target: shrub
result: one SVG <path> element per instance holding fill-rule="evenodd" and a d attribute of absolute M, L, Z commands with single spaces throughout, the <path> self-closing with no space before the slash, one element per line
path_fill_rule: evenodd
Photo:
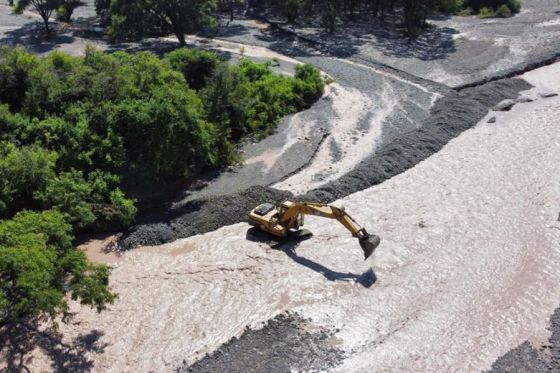
<path fill-rule="evenodd" d="M 155 182 L 173 178 L 187 178 L 206 167 L 215 165 L 217 157 L 214 145 L 214 126 L 205 120 L 202 102 L 191 90 L 158 90 L 153 92 L 153 97 L 147 100 L 127 100 L 115 105 L 108 105 L 95 112 L 95 119 L 105 120 L 108 131 L 116 133 L 122 139 L 127 161 L 125 169 L 117 170 L 123 174 L 128 185 L 147 186 Z"/>
<path fill-rule="evenodd" d="M 511 17 L 512 13 L 508 7 L 507 5 L 503 4 L 496 10 L 495 15 L 496 17 L 500 17 L 504 18 Z"/>
<path fill-rule="evenodd" d="M 208 85 L 202 93 L 210 120 L 229 128 L 232 138 L 236 139 L 249 134 L 266 134 L 272 132 L 281 116 L 300 110 L 309 106 L 322 95 L 325 84 L 318 70 L 310 65 L 302 65 L 296 67 L 295 79 L 282 76 L 273 75 L 270 69 L 270 63 L 260 64 L 243 58 L 238 65 L 231 68 L 225 66 L 218 68 L 209 81 Z"/>
<path fill-rule="evenodd" d="M 13 144 L 9 143 L 4 145 L 0 151 L 0 217 L 6 217 L 24 208 L 36 208 L 40 207 L 35 197 L 37 193 L 45 189 L 50 180 L 55 176 L 55 165 L 57 154 L 35 146 L 18 148 Z"/>
<path fill-rule="evenodd" d="M 479 11 L 479 14 L 478 14 L 480 18 L 489 18 L 494 17 L 494 13 L 490 8 L 486 7 L 482 7 Z"/>
<path fill-rule="evenodd" d="M 318 69 L 308 64 L 296 66 L 295 70 L 296 70 L 295 76 L 296 80 L 294 90 L 299 97 L 301 102 L 300 107 L 309 107 L 314 102 L 321 97 L 324 91 L 324 87 L 325 83 Z"/>
<path fill-rule="evenodd" d="M 197 90 L 201 89 L 205 84 L 206 79 L 210 76 L 218 64 L 222 63 L 222 59 L 215 53 L 202 50 L 194 49 L 181 48 L 169 53 L 165 57 L 165 61 L 169 64 L 171 68 L 182 73 L 185 79 L 191 88 Z"/>
<path fill-rule="evenodd" d="M 457 14 L 460 16 L 470 16 L 474 14 L 472 8 L 468 7 L 462 10 Z"/>
<path fill-rule="evenodd" d="M 39 62 L 38 58 L 24 51 L 22 47 L 12 48 L 5 46 L 0 47 L 0 102 L 8 104 L 13 111 L 19 110 L 25 97 L 26 92 L 29 86 L 29 75 L 37 66 Z"/>
<path fill-rule="evenodd" d="M 509 9 L 511 12 L 512 13 L 519 13 L 521 9 L 522 5 L 521 1 L 519 0 L 506 0 L 506 4 Z"/>
<path fill-rule="evenodd" d="M 56 10 L 57 19 L 62 22 L 70 22 L 74 11 L 78 7 L 83 5 L 82 0 L 64 0 L 59 2 L 60 6 Z"/>
<path fill-rule="evenodd" d="M 521 8 L 521 4 L 520 0 L 465 0 L 465 6 L 472 8 L 477 13 L 483 12 L 483 14 L 487 16 L 483 18 L 489 17 L 489 14 L 492 13 L 498 9 L 503 5 L 506 5 L 512 13 L 518 13 Z"/>
<path fill-rule="evenodd" d="M 56 17 L 58 21 L 63 22 L 69 22 L 71 17 L 68 13 L 67 9 L 65 7 L 61 6 L 56 9 Z"/>
<path fill-rule="evenodd" d="M 249 82 L 255 82 L 263 78 L 272 74 L 270 70 L 271 63 L 256 63 L 246 58 L 242 58 L 236 67 L 243 76 L 248 79 Z"/>
<path fill-rule="evenodd" d="M 464 8 L 464 4 L 463 0 L 442 0 L 439 5 L 439 9 L 438 10 L 444 13 L 449 14 L 456 14 L 463 10 Z"/>

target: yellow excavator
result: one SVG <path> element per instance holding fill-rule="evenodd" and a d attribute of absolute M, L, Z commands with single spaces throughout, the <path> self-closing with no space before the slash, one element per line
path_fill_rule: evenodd
<path fill-rule="evenodd" d="M 336 207 L 326 204 L 307 202 L 299 202 L 285 201 L 276 206 L 271 203 L 264 203 L 254 208 L 249 214 L 248 219 L 250 224 L 255 227 L 274 236 L 285 239 L 303 238 L 311 235 L 310 231 L 302 229 L 298 229 L 304 224 L 304 215 L 313 215 L 337 220 L 352 233 L 352 235 L 358 239 L 366 260 L 372 254 L 380 242 L 380 238 L 376 235 L 371 235 L 362 227 L 348 214 L 341 208 Z"/>

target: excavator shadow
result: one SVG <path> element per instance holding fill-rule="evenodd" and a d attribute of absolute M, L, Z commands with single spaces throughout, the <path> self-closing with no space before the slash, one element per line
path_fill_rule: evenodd
<path fill-rule="evenodd" d="M 272 248 L 283 252 L 291 259 L 295 262 L 312 270 L 324 276 L 327 280 L 331 281 L 354 282 L 359 284 L 366 288 L 369 288 L 378 280 L 372 268 L 361 274 L 357 274 L 349 272 L 341 272 L 332 270 L 319 263 L 307 258 L 300 256 L 295 252 L 301 242 L 310 238 L 312 236 L 307 236 L 282 242 L 255 228 L 250 228 L 247 232 L 246 236 L 248 240 L 256 242 L 267 243 Z"/>

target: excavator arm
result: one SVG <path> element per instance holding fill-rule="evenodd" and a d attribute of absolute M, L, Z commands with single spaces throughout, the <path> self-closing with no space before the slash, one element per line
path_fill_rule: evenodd
<path fill-rule="evenodd" d="M 297 214 L 312 215 L 333 219 L 335 219 L 339 222 L 352 233 L 352 235 L 357 237 L 363 229 L 354 219 L 341 208 L 324 204 L 314 203 L 300 203 L 291 208 L 296 211 L 289 211 L 284 215 L 290 217 Z"/>
<path fill-rule="evenodd" d="M 296 202 L 286 201 L 277 206 L 270 204 L 264 204 L 257 207 L 249 214 L 249 222 L 254 225 L 265 231 L 280 237 L 286 237 L 288 233 L 298 229 L 303 223 L 303 215 L 310 215 L 318 216 L 336 220 L 351 232 L 352 236 L 358 238 L 366 259 L 371 255 L 380 242 L 380 238 L 375 235 L 371 235 L 348 214 L 341 208 L 325 204 L 306 202 Z"/>

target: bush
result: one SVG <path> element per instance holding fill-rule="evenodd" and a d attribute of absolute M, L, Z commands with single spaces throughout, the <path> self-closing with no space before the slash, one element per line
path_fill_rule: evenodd
<path fill-rule="evenodd" d="M 470 16 L 474 14 L 472 8 L 468 7 L 462 10 L 457 14 L 460 16 Z"/>
<path fill-rule="evenodd" d="M 442 0 L 439 4 L 439 11 L 448 14 L 457 14 L 463 10 L 464 10 L 464 1 L 462 0 Z"/>
<path fill-rule="evenodd" d="M 494 15 L 491 15 L 504 5 L 508 7 L 511 13 L 518 13 L 521 8 L 521 4 L 520 0 L 465 0 L 465 6 L 469 7 L 475 11 L 475 12 L 482 13 L 484 18 L 492 17 Z M 507 14 L 504 8 L 500 13 Z"/>
<path fill-rule="evenodd" d="M 165 60 L 173 70 L 181 72 L 191 88 L 197 90 L 201 89 L 205 84 L 206 79 L 210 76 L 219 63 L 220 65 L 223 61 L 217 54 L 202 50 L 181 48 L 169 53 L 165 56 Z"/>
<path fill-rule="evenodd" d="M 318 69 L 308 64 L 296 66 L 295 71 L 296 69 L 295 78 L 296 78 L 295 91 L 299 97 L 300 103 L 299 107 L 308 107 L 322 96 L 324 92 L 324 87 L 325 83 Z"/>
<path fill-rule="evenodd" d="M 507 18 L 512 16 L 512 12 L 510 10 L 506 4 L 502 5 L 496 10 L 495 15 L 497 17 Z"/>
<path fill-rule="evenodd" d="M 67 9 L 64 7 L 61 6 L 56 9 L 56 19 L 61 22 L 69 22 L 71 17 L 68 13 Z"/>
<path fill-rule="evenodd" d="M 37 66 L 39 61 L 36 57 L 24 51 L 22 47 L 12 48 L 4 46 L 0 48 L 0 102 L 8 104 L 12 110 L 16 111 L 20 109 L 22 103 L 29 85 L 29 75 Z"/>
<path fill-rule="evenodd" d="M 506 4 L 509 9 L 511 12 L 512 13 L 519 13 L 521 9 L 522 5 L 521 1 L 519 0 L 506 0 Z"/>
<path fill-rule="evenodd" d="M 0 151 L 0 217 L 8 217 L 12 214 L 24 208 L 39 208 L 40 206 L 36 198 L 36 194 L 44 190 L 50 180 L 54 179 L 55 171 L 56 153 L 34 146 L 18 148 L 13 144 L 9 143 L 4 145 Z"/>
<path fill-rule="evenodd" d="M 271 74 L 269 63 L 263 64 L 256 63 L 243 58 L 238 65 L 231 68 L 225 66 L 218 68 L 209 81 L 208 85 L 202 92 L 210 120 L 228 128 L 233 139 L 252 134 L 268 134 L 275 128 L 279 119 L 286 114 L 292 113 L 307 107 L 322 95 L 325 84 L 318 70 L 310 65 L 297 66 L 295 79 Z"/>
<path fill-rule="evenodd" d="M 129 186 L 136 185 L 144 186 L 154 182 L 174 178 L 188 178 L 207 167 L 216 165 L 217 155 L 215 151 L 215 141 L 214 126 L 205 120 L 202 102 L 191 90 L 153 90 L 153 97 L 147 100 L 127 100 L 115 105 L 107 105 L 94 113 L 95 119 L 104 120 L 108 130 L 123 139 L 126 162 L 126 169 L 120 170 Z"/>
<path fill-rule="evenodd" d="M 70 22 L 74 11 L 78 7 L 83 5 L 82 0 L 64 0 L 58 3 L 62 4 L 56 9 L 56 15 L 58 20 L 62 22 Z"/>
<path fill-rule="evenodd" d="M 479 11 L 479 14 L 478 14 L 480 18 L 489 18 L 494 17 L 494 13 L 490 8 L 486 7 L 482 7 Z"/>

